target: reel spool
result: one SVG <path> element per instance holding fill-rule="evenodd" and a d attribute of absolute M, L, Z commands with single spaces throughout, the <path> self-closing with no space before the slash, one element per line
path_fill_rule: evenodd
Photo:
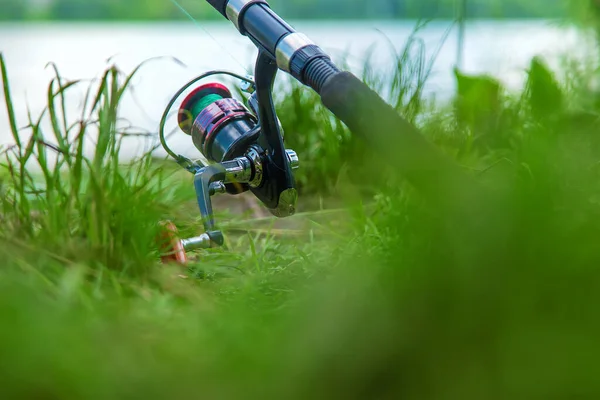
<path fill-rule="evenodd" d="M 210 83 L 199 87 L 189 94 L 181 104 L 178 116 L 178 123 L 181 130 L 191 137 L 196 148 L 209 160 L 215 162 L 223 162 L 243 155 L 248 147 L 248 143 L 258 136 L 253 130 L 258 122 L 257 117 L 253 114 L 239 101 L 233 98 L 230 91 L 224 85 L 217 83 Z"/>

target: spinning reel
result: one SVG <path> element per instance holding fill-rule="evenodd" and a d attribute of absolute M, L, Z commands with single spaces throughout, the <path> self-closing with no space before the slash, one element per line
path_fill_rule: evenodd
<path fill-rule="evenodd" d="M 293 171 L 299 167 L 299 159 L 294 151 L 285 149 L 282 130 L 273 104 L 272 89 L 278 69 L 276 64 L 261 52 L 256 63 L 256 79 L 225 71 L 211 71 L 196 78 L 187 84 L 173 97 L 162 117 L 159 134 L 163 148 L 181 166 L 194 175 L 194 185 L 205 234 L 195 238 L 180 240 L 174 225 L 168 221 L 164 227 L 163 261 L 185 264 L 187 260 L 186 252 L 190 250 L 223 246 L 224 240 L 222 232 L 217 229 L 213 215 L 212 196 L 225 193 L 235 195 L 250 191 L 259 199 L 274 216 L 285 217 L 293 215 L 296 211 L 297 195 Z M 194 161 L 173 152 L 167 144 L 164 132 L 165 123 L 175 102 L 191 87 L 203 79 L 216 75 L 225 75 L 239 79 L 241 92 L 247 94 L 247 107 L 233 96 L 227 87 L 219 83 L 203 84 L 190 92 L 181 104 L 178 115 L 178 124 L 181 131 L 190 136 L 194 145 L 208 162 Z"/>

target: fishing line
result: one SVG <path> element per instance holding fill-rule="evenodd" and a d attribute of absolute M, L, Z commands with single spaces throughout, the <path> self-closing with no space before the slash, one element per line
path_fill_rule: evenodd
<path fill-rule="evenodd" d="M 214 42 L 218 46 L 220 50 L 224 50 L 229 56 L 233 60 L 245 71 L 249 73 L 248 69 L 242 63 L 239 59 L 238 59 L 230 52 L 224 47 L 221 46 L 214 36 L 211 35 L 209 31 L 200 24 L 181 4 L 176 0 L 170 0 L 173 4 L 179 8 L 194 24 L 205 32 Z"/>

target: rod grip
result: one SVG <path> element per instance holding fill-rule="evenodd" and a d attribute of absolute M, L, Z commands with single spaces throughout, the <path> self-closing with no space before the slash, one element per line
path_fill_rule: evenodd
<path fill-rule="evenodd" d="M 207 0 L 210 5 L 212 6 L 226 18 L 227 18 L 226 13 L 226 9 L 228 1 L 229 0 Z"/>
<path fill-rule="evenodd" d="M 418 189 L 434 196 L 446 194 L 452 185 L 464 181 L 465 173 L 422 135 L 417 128 L 405 119 L 376 93 L 351 73 L 347 72 L 340 72 L 328 78 L 323 84 L 320 93 L 324 105 L 350 128 L 352 132 L 366 142 L 368 146 L 380 154 Z"/>

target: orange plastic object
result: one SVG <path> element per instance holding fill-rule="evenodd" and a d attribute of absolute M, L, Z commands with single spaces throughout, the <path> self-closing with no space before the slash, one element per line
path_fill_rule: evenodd
<path fill-rule="evenodd" d="M 166 264 L 173 263 L 184 265 L 188 263 L 188 258 L 182 243 L 178 235 L 178 231 L 174 223 L 170 221 L 166 221 L 161 223 L 162 228 L 160 240 L 161 248 L 161 261 Z"/>

